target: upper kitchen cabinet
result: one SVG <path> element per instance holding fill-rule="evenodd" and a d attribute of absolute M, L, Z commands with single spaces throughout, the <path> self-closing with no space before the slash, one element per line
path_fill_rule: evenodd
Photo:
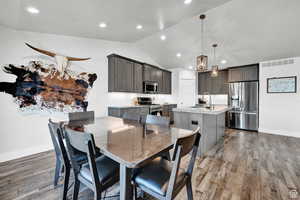
<path fill-rule="evenodd" d="M 171 94 L 171 72 L 161 69 L 158 67 L 145 63 L 144 63 L 128 58 L 114 54 L 108 55 L 108 92 L 126 92 L 139 93 L 143 93 L 143 81 L 153 81 L 158 83 L 158 94 Z"/>
<path fill-rule="evenodd" d="M 143 67 L 141 63 L 135 62 L 133 61 L 120 56 L 112 54 L 108 56 L 108 91 L 111 92 L 138 92 L 136 93 L 142 92 L 143 87 L 142 89 L 143 82 L 142 78 L 143 72 Z"/>
<path fill-rule="evenodd" d="M 150 81 L 157 82 L 158 84 L 158 93 L 161 94 L 171 94 L 171 72 L 159 68 L 155 66 L 144 63 L 144 81 Z"/>
<path fill-rule="evenodd" d="M 256 81 L 259 79 L 258 76 L 258 64 L 252 64 L 254 65 L 249 65 L 245 66 L 230 68 L 229 71 L 228 78 L 228 82 L 232 82 L 249 81 Z"/>
<path fill-rule="evenodd" d="M 162 71 L 163 79 L 163 81 L 161 93 L 164 94 L 171 94 L 172 92 L 172 73 L 168 71 Z"/>
<path fill-rule="evenodd" d="M 211 77 L 211 72 L 206 72 L 198 73 L 198 94 L 202 95 L 207 94 L 228 94 L 228 86 L 227 82 L 228 78 L 228 71 L 226 70 L 220 70 L 217 77 Z"/>

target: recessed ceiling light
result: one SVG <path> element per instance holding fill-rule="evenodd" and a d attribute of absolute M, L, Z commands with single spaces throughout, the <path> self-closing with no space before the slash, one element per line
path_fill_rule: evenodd
<path fill-rule="evenodd" d="M 103 22 L 99 24 L 99 27 L 102 28 L 106 28 L 107 26 L 107 24 Z"/>
<path fill-rule="evenodd" d="M 194 69 L 194 67 L 192 66 L 187 67 L 190 69 Z"/>
<path fill-rule="evenodd" d="M 179 59 L 181 57 L 181 53 L 177 53 L 176 55 Z"/>
<path fill-rule="evenodd" d="M 221 60 L 221 64 L 226 64 L 228 62 L 225 60 Z"/>
<path fill-rule="evenodd" d="M 164 35 L 162 35 L 161 34 L 160 39 L 164 41 L 165 39 L 166 41 L 166 36 Z"/>
<path fill-rule="evenodd" d="M 28 12 L 32 14 L 39 14 L 40 11 L 36 8 L 34 7 L 28 7 L 26 8 L 27 12 Z"/>
<path fill-rule="evenodd" d="M 184 4 L 190 4 L 192 1 L 193 0 L 184 0 Z"/>
<path fill-rule="evenodd" d="M 144 27 L 142 25 L 138 25 L 137 24 L 136 29 L 140 30 Z"/>

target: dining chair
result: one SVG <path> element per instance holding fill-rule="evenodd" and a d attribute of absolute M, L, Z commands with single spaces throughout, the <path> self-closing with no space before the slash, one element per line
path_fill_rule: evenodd
<path fill-rule="evenodd" d="M 69 121 L 85 120 L 94 120 L 95 113 L 93 112 L 95 111 L 87 111 L 85 112 L 75 112 L 69 113 Z"/>
<path fill-rule="evenodd" d="M 170 125 L 170 119 L 169 117 L 165 117 L 153 115 L 147 115 L 146 118 L 146 124 L 153 125 L 162 126 L 169 127 Z"/>
<path fill-rule="evenodd" d="M 66 142 L 70 157 L 73 168 L 74 175 L 75 179 L 73 195 L 73 200 L 77 200 L 80 187 L 81 184 L 85 185 L 87 188 L 91 189 L 94 193 L 94 200 L 100 200 L 101 198 L 102 192 L 106 191 L 110 187 L 119 181 L 119 164 L 104 155 L 97 157 L 93 135 L 89 133 L 75 131 L 69 128 L 65 128 L 66 138 Z M 88 163 L 80 166 L 74 158 L 74 150 L 80 151 L 86 154 L 88 158 Z"/>
<path fill-rule="evenodd" d="M 122 117 L 124 119 L 136 121 L 140 122 L 141 118 L 142 117 L 138 114 L 134 113 L 125 112 Z"/>
<path fill-rule="evenodd" d="M 135 200 L 137 197 L 137 187 L 141 189 L 143 193 L 144 192 L 160 200 L 170 200 L 176 197 L 183 187 L 186 186 L 187 192 L 188 200 L 193 200 L 192 183 L 192 175 L 201 136 L 200 131 L 200 127 L 191 134 L 191 135 L 180 138 L 177 139 L 174 145 L 174 149 L 172 157 L 172 162 L 159 157 L 151 161 L 141 168 L 135 173 L 133 177 L 133 183 Z M 192 152 L 188 166 L 186 170 L 180 168 L 181 158 L 185 156 L 190 153 Z"/>

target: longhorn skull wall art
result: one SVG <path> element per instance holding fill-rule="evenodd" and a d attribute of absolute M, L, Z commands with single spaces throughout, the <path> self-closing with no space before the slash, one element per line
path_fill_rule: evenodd
<path fill-rule="evenodd" d="M 76 58 L 59 55 L 52 52 L 36 48 L 26 43 L 27 46 L 41 53 L 51 57 L 54 57 L 56 61 L 56 65 L 50 64 L 51 65 L 45 64 L 39 61 L 32 61 L 26 66 L 22 65 L 18 66 L 11 64 L 7 66 L 3 66 L 3 71 L 16 76 L 16 82 L 0 82 L 0 92 L 4 92 L 13 96 L 22 111 L 29 110 L 41 110 L 65 112 L 82 111 L 86 110 L 88 105 L 86 98 L 89 89 L 92 88 L 94 83 L 98 75 L 84 72 L 77 73 L 69 69 L 69 61 L 83 61 L 91 58 Z"/>

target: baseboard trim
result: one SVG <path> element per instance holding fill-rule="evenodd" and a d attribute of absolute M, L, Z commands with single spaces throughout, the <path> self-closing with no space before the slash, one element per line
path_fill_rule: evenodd
<path fill-rule="evenodd" d="M 295 137 L 300 138 L 300 132 L 296 133 L 298 132 L 294 132 L 279 130 L 274 130 L 259 128 L 259 132 L 263 133 L 267 133 L 277 135 L 287 136 L 291 137 Z"/>
<path fill-rule="evenodd" d="M 13 160 L 24 157 L 39 153 L 51 150 L 53 150 L 53 146 L 45 145 L 40 145 L 35 147 L 18 150 L 19 151 L 8 152 L 0 154 L 0 163 L 8 161 Z"/>

